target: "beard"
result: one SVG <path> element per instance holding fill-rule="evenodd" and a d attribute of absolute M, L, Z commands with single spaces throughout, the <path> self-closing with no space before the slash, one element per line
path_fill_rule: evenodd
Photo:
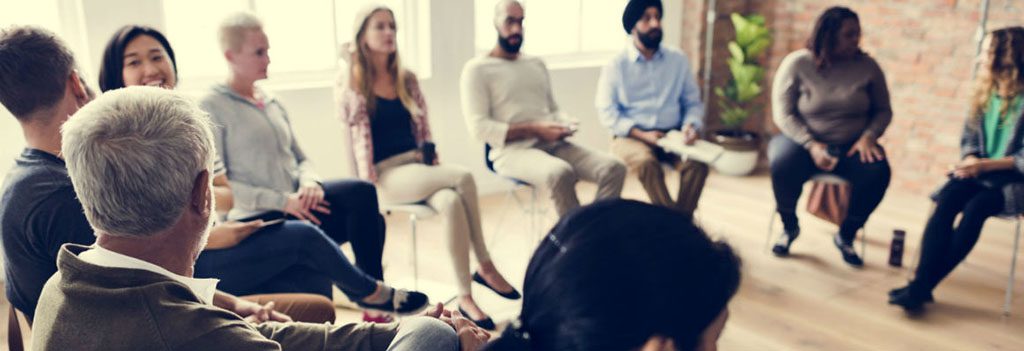
<path fill-rule="evenodd" d="M 638 36 L 639 40 L 644 47 L 651 50 L 658 50 L 663 37 L 662 29 L 658 28 L 653 28 L 645 32 L 638 32 Z"/>
<path fill-rule="evenodd" d="M 499 33 L 498 40 L 499 46 L 505 51 L 512 54 L 517 54 L 520 50 L 523 43 L 523 36 L 520 34 L 514 34 L 508 37 L 502 37 Z M 518 39 L 518 43 L 514 44 L 510 43 L 511 39 Z"/>

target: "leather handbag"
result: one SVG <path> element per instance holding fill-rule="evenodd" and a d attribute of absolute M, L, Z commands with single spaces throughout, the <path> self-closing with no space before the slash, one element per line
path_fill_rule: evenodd
<path fill-rule="evenodd" d="M 811 214 L 817 217 L 835 224 L 840 225 L 845 218 L 848 210 L 850 194 L 850 186 L 843 184 L 838 184 L 825 182 L 815 181 L 812 185 L 807 204 L 807 211 Z"/>

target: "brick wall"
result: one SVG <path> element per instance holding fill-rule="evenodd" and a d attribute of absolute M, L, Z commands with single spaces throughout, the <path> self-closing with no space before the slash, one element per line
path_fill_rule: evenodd
<path fill-rule="evenodd" d="M 980 0 L 845 0 L 831 1 L 809 0 L 718 0 L 718 20 L 715 25 L 715 63 L 711 66 L 714 86 L 722 85 L 729 76 L 723 62 L 727 55 L 725 44 L 733 35 L 728 16 L 731 12 L 758 12 L 766 16 L 775 40 L 765 59 L 769 69 L 766 85 L 769 89 L 774 70 L 785 55 L 803 46 L 817 16 L 829 6 L 838 5 L 850 7 L 860 15 L 863 32 L 862 47 L 879 62 L 887 76 L 894 112 L 894 120 L 883 139 L 894 170 L 893 188 L 921 194 L 927 193 L 942 181 L 945 168 L 958 159 L 958 140 L 971 92 L 970 74 L 975 50 L 975 32 L 981 18 Z M 1024 0 L 990 0 L 988 30 L 1009 25 L 1024 25 Z M 747 128 L 772 133 L 776 132 L 767 112 L 748 121 Z M 709 120 L 714 124 L 716 110 L 712 99 L 709 104 Z M 682 0 L 687 2 L 704 3 L 696 0 Z"/>

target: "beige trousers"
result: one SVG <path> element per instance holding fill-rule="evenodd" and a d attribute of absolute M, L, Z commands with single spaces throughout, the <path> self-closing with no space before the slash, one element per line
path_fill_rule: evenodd
<path fill-rule="evenodd" d="M 494 163 L 495 171 L 500 175 L 521 180 L 549 191 L 557 212 L 560 216 L 580 205 L 575 188 L 576 184 L 580 179 L 593 182 L 598 185 L 596 200 L 620 197 L 627 169 L 619 160 L 607 154 L 593 151 L 566 141 L 550 143 L 541 143 L 532 148 L 524 149 L 504 149 Z"/>
<path fill-rule="evenodd" d="M 612 153 L 624 161 L 630 171 L 636 173 L 643 187 L 653 204 L 668 207 L 691 216 L 696 208 L 709 172 L 708 166 L 702 163 L 690 160 L 681 161 L 678 156 L 670 155 L 643 142 L 632 138 L 618 137 L 612 140 L 611 149 Z M 679 187 L 676 200 L 673 201 L 667 189 L 661 163 L 669 161 L 680 174 Z"/>
<path fill-rule="evenodd" d="M 382 203 L 391 204 L 402 204 L 424 202 L 439 213 L 443 218 L 449 252 L 461 295 L 469 295 L 471 280 L 469 251 L 471 247 L 479 263 L 491 261 L 483 236 L 476 186 L 471 173 L 457 166 L 441 165 L 426 165 L 420 162 L 418 151 L 411 151 L 388 158 L 376 164 L 379 173 L 377 184 Z"/>

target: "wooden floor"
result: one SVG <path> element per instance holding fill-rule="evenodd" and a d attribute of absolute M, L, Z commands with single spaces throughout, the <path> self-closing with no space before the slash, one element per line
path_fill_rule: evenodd
<path fill-rule="evenodd" d="M 837 228 L 805 214 L 801 215 L 802 235 L 792 248 L 792 258 L 780 259 L 766 253 L 763 246 L 773 203 L 769 180 L 764 175 L 740 178 L 711 174 L 696 217 L 707 231 L 730 242 L 744 259 L 744 276 L 741 290 L 731 305 L 731 318 L 718 345 L 724 350 L 1024 350 L 1024 291 L 1015 294 L 1014 315 L 1004 319 L 1001 312 L 1013 238 L 1013 222 L 997 219 L 989 220 L 973 254 L 934 292 L 937 301 L 923 318 L 912 319 L 886 303 L 886 291 L 904 284 L 909 274 L 908 269 L 887 266 L 888 248 L 893 229 L 904 229 L 908 232 L 906 261 L 912 263 L 931 203 L 924 197 L 904 194 L 893 188 L 867 225 L 868 247 L 865 269 L 853 269 L 844 264 L 830 240 Z M 521 286 L 528 258 L 540 234 L 529 232 L 529 220 L 504 192 L 482 198 L 483 221 L 490 250 L 497 267 L 517 286 Z M 454 294 L 453 279 L 438 218 L 418 221 L 419 287 L 442 303 Z M 398 286 L 413 287 L 409 217 L 396 212 L 388 217 L 388 239 L 385 254 L 386 278 Z M 516 317 L 520 303 L 504 300 L 478 285 L 473 286 L 475 298 L 500 323 Z M 645 200 L 645 195 L 634 178 L 630 177 L 623 197 Z M 339 321 L 356 321 L 360 313 L 341 307 Z M 593 185 L 581 184 L 580 195 L 586 201 L 593 197 Z M 546 230 L 557 219 L 550 209 L 542 220 Z M 516 195 L 528 202 L 529 192 L 521 189 Z M 0 318 L 0 330 L 6 330 L 6 318 Z"/>

